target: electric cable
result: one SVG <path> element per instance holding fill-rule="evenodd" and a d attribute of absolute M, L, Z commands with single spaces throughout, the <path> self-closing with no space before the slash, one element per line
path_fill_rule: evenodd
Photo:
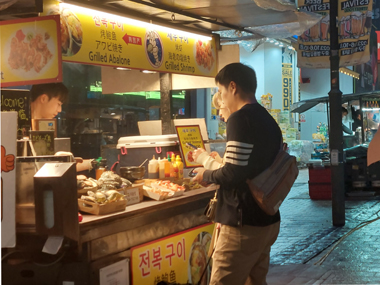
<path fill-rule="evenodd" d="M 1 260 L 3 261 L 5 259 L 11 255 L 15 253 L 22 253 L 22 251 L 20 250 L 17 250 L 9 252 L 7 254 L 3 255 Z"/>
<path fill-rule="evenodd" d="M 45 264 L 43 263 L 38 263 L 34 261 L 33 260 L 33 264 L 41 267 L 48 267 L 53 265 L 57 263 L 61 260 L 62 260 L 65 255 L 66 255 L 67 251 L 68 250 L 64 251 L 60 257 L 54 261 L 50 263 Z"/>
<path fill-rule="evenodd" d="M 378 220 L 380 220 L 380 218 L 379 214 L 380 210 L 373 215 L 377 215 L 377 218 L 370 220 L 362 222 L 352 229 L 347 233 L 340 238 L 327 253 L 323 256 L 316 262 L 315 261 L 314 265 L 322 265 L 322 264 L 326 259 L 339 244 L 350 235 L 356 231 Z"/>

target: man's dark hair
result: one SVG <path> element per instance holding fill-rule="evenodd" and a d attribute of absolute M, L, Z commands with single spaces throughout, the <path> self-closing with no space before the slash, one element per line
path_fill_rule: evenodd
<path fill-rule="evenodd" d="M 48 84 L 43 84 L 33 85 L 31 89 L 31 98 L 33 103 L 40 95 L 46 94 L 49 98 L 50 101 L 53 98 L 57 98 L 63 103 L 67 102 L 68 96 L 68 90 L 66 86 L 62 83 L 46 83 Z"/>
<path fill-rule="evenodd" d="M 342 107 L 342 113 L 347 113 L 348 115 L 348 110 L 344 107 Z"/>
<path fill-rule="evenodd" d="M 234 81 L 238 87 L 242 88 L 242 91 L 248 94 L 253 94 L 253 98 L 241 98 L 244 99 L 251 99 L 255 98 L 255 96 L 257 85 L 256 72 L 251 68 L 241 63 L 232 63 L 227 65 L 219 71 L 215 78 L 215 82 L 221 84 L 227 89 L 231 81 Z"/>

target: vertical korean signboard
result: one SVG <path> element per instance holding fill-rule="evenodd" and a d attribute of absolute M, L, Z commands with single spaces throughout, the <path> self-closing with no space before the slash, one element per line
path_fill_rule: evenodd
<path fill-rule="evenodd" d="M 53 15 L 57 14 L 61 16 L 61 28 L 62 56 L 64 61 L 109 66 L 152 70 L 162 72 L 209 76 L 214 77 L 217 72 L 217 65 L 215 40 L 210 37 L 204 37 L 180 31 L 157 26 L 147 23 L 141 22 L 110 14 L 63 3 L 59 4 L 55 1 L 46 1 L 47 5 L 45 10 L 47 15 Z"/>
<path fill-rule="evenodd" d="M 202 274 L 205 270 L 205 273 L 200 284 L 204 285 L 208 284 L 210 273 L 210 268 L 206 267 L 208 259 L 207 254 L 211 241 L 214 224 L 209 224 L 201 226 L 155 241 L 135 247 L 131 249 L 132 263 L 132 284 L 156 284 L 161 281 L 165 281 L 169 283 L 187 284 L 188 281 L 191 284 L 198 284 Z"/>
<path fill-rule="evenodd" d="M 372 21 L 372 0 L 338 0 L 338 16 L 337 23 L 338 27 L 340 66 L 347 66 L 356 65 L 370 61 L 369 38 Z M 322 20 L 298 37 L 297 51 L 298 49 L 298 67 L 317 68 L 330 68 L 330 63 L 329 59 L 330 53 L 330 34 L 329 30 L 330 24 L 329 14 L 330 8 L 330 1 L 322 0 L 302 0 L 298 2 L 299 10 L 317 13 L 323 16 Z"/>
<path fill-rule="evenodd" d="M 283 95 L 282 97 L 283 105 L 283 109 L 284 111 L 289 110 L 290 106 L 292 103 L 292 79 L 293 75 L 292 60 L 293 56 L 291 52 L 288 48 L 282 48 L 282 91 Z"/>

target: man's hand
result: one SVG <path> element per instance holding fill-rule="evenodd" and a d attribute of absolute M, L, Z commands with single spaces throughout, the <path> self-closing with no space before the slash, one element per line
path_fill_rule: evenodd
<path fill-rule="evenodd" d="M 192 179 L 192 181 L 197 182 L 199 183 L 203 181 L 203 173 L 204 173 L 206 169 L 204 168 L 195 168 L 193 172 L 198 174 Z"/>
<path fill-rule="evenodd" d="M 194 161 L 196 161 L 198 157 L 201 153 L 205 152 L 205 150 L 201 148 L 197 148 L 199 149 L 195 149 L 193 152 L 193 155 L 192 156 Z"/>

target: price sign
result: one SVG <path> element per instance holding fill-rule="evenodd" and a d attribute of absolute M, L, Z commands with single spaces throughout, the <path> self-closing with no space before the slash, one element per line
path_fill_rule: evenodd
<path fill-rule="evenodd" d="M 176 126 L 176 129 L 178 136 L 180 144 L 180 148 L 184 162 L 185 167 L 201 167 L 202 165 L 196 163 L 193 159 L 192 155 L 193 155 L 194 147 L 205 149 L 199 125 L 192 125 L 190 126 Z M 188 145 L 189 143 L 195 147 Z"/>

